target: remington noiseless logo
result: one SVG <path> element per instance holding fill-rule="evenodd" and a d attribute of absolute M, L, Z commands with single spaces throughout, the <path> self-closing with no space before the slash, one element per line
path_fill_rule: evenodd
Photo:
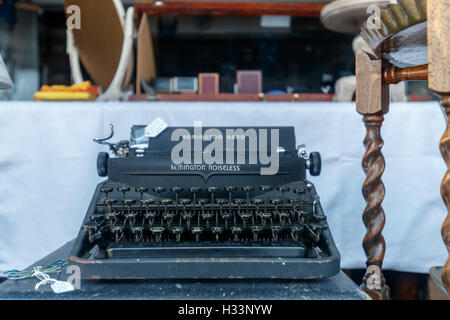
<path fill-rule="evenodd" d="M 220 171 L 239 172 L 243 164 L 255 165 L 259 165 L 261 175 L 274 175 L 278 173 L 279 167 L 279 129 L 257 129 L 253 128 L 245 129 L 229 129 L 221 130 L 214 128 L 203 130 L 202 122 L 196 121 L 194 124 L 194 132 L 192 133 L 186 129 L 180 128 L 173 131 L 171 137 L 171 141 L 178 142 L 173 148 L 171 154 L 172 165 L 170 170 L 177 171 Z M 204 147 L 204 142 L 208 143 Z"/>

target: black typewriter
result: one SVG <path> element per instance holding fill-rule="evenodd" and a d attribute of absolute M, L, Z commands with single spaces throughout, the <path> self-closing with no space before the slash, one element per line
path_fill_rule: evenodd
<path fill-rule="evenodd" d="M 108 143 L 114 132 L 107 138 L 95 141 L 109 146 L 114 156 L 110 158 L 108 152 L 98 154 L 97 165 L 98 174 L 108 178 L 97 186 L 69 258 L 69 264 L 80 266 L 82 279 L 179 279 L 260 278 L 307 279 L 331 277 L 340 271 L 340 255 L 335 245 L 314 185 L 305 178 L 307 170 L 314 176 L 319 175 L 321 168 L 320 153 L 314 152 L 308 155 L 303 145 L 296 148 L 294 127 L 262 128 L 202 128 L 202 133 L 198 134 L 195 127 L 179 128 L 168 127 L 156 135 L 146 135 L 146 126 L 133 126 L 130 140 Z M 264 173 L 269 153 L 277 167 L 275 173 Z M 261 154 L 263 140 L 268 145 L 277 147 Z M 216 141 L 215 150 L 211 149 L 211 141 Z M 213 130 L 211 137 L 206 134 L 209 129 Z M 181 139 L 187 140 L 181 149 Z M 266 159 L 262 165 L 258 157 Z M 259 143 L 251 143 L 255 138 Z"/>

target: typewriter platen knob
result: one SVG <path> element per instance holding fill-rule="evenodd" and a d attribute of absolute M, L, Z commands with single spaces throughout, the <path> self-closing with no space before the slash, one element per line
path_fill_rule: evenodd
<path fill-rule="evenodd" d="M 307 163 L 307 168 L 308 168 L 311 175 L 314 176 L 319 176 L 321 172 L 321 157 L 319 152 L 312 152 L 309 157 L 310 158 L 306 161 Z"/>
<path fill-rule="evenodd" d="M 108 168 L 109 154 L 106 152 L 100 152 L 97 157 L 97 172 L 100 177 L 106 177 L 108 174 Z"/>

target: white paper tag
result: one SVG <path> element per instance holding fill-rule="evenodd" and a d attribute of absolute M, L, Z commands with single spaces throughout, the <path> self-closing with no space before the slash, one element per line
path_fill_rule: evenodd
<path fill-rule="evenodd" d="M 75 290 L 72 284 L 68 282 L 64 281 L 57 281 L 51 285 L 52 290 L 57 294 L 73 291 Z"/>
<path fill-rule="evenodd" d="M 168 127 L 168 125 L 165 121 L 158 117 L 148 125 L 145 129 L 145 136 L 152 138 L 156 137 L 163 131 Z"/>

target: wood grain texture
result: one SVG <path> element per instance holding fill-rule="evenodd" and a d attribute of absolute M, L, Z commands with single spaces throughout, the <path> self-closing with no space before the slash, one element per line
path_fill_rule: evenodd
<path fill-rule="evenodd" d="M 389 103 L 390 99 L 389 92 L 389 86 L 384 84 L 383 85 L 382 66 L 382 61 L 375 58 L 362 50 L 358 50 L 356 54 L 356 107 L 358 112 L 365 115 L 370 114 L 375 114 L 381 112 L 386 114 L 389 110 Z"/>
<path fill-rule="evenodd" d="M 450 297 L 450 95 L 448 95 L 441 101 L 447 116 L 447 128 L 440 142 L 440 150 L 443 157 L 446 163 L 448 169 L 445 175 L 441 185 L 441 195 L 446 206 L 448 211 L 448 214 L 443 224 L 441 231 L 442 236 L 447 249 L 449 253 L 449 257 L 444 267 L 442 278 L 444 284 Z"/>
<path fill-rule="evenodd" d="M 394 66 L 385 67 L 383 70 L 383 84 L 396 84 L 403 81 L 414 80 L 428 80 L 428 68 L 427 64 L 422 66 L 406 68 L 398 68 Z"/>
<path fill-rule="evenodd" d="M 325 7 L 326 3 L 299 3 L 278 1 L 270 2 L 246 1 L 238 2 L 214 1 L 164 1 L 150 0 L 148 1 L 140 1 L 135 3 L 135 8 L 139 13 L 166 14 L 210 15 L 284 15 L 308 17 L 320 17 L 320 13 L 323 7 Z"/>
<path fill-rule="evenodd" d="M 366 175 L 366 179 L 363 185 L 362 192 L 367 204 L 363 214 L 363 221 L 366 227 L 366 234 L 363 240 L 363 246 L 367 259 L 366 261 L 367 269 L 361 288 L 369 294 L 374 299 L 378 300 L 389 299 L 390 295 L 389 288 L 386 286 L 384 277 L 381 271 L 386 248 L 385 241 L 382 235 L 382 231 L 385 224 L 385 214 L 382 205 L 385 195 L 385 188 L 381 178 L 385 169 L 385 160 L 381 150 L 384 143 L 380 133 L 381 127 L 384 120 L 383 114 L 380 110 L 379 114 L 365 115 L 363 119 L 366 129 L 366 136 L 364 140 L 364 144 L 366 151 L 363 157 L 362 164 L 363 169 Z"/>
<path fill-rule="evenodd" d="M 81 11 L 81 30 L 73 30 L 75 44 L 78 49 L 79 55 L 82 63 L 89 75 L 96 84 L 101 86 L 105 90 L 108 88 L 115 74 L 120 58 L 124 36 L 122 24 L 113 1 L 109 0 L 65 0 L 65 8 L 71 5 L 76 5 L 80 7 Z"/>
<path fill-rule="evenodd" d="M 151 32 L 148 14 L 144 14 L 141 20 L 138 32 L 137 41 L 137 58 L 136 81 L 136 93 L 139 94 L 141 93 L 141 79 L 145 79 L 148 83 L 151 79 L 156 77 L 156 68 L 153 43 Z"/>
<path fill-rule="evenodd" d="M 429 71 L 429 88 L 435 92 L 444 93 L 450 93 L 450 1 L 446 0 L 432 0 L 428 2 L 427 8 L 429 17 L 428 22 L 428 49 Z"/>

